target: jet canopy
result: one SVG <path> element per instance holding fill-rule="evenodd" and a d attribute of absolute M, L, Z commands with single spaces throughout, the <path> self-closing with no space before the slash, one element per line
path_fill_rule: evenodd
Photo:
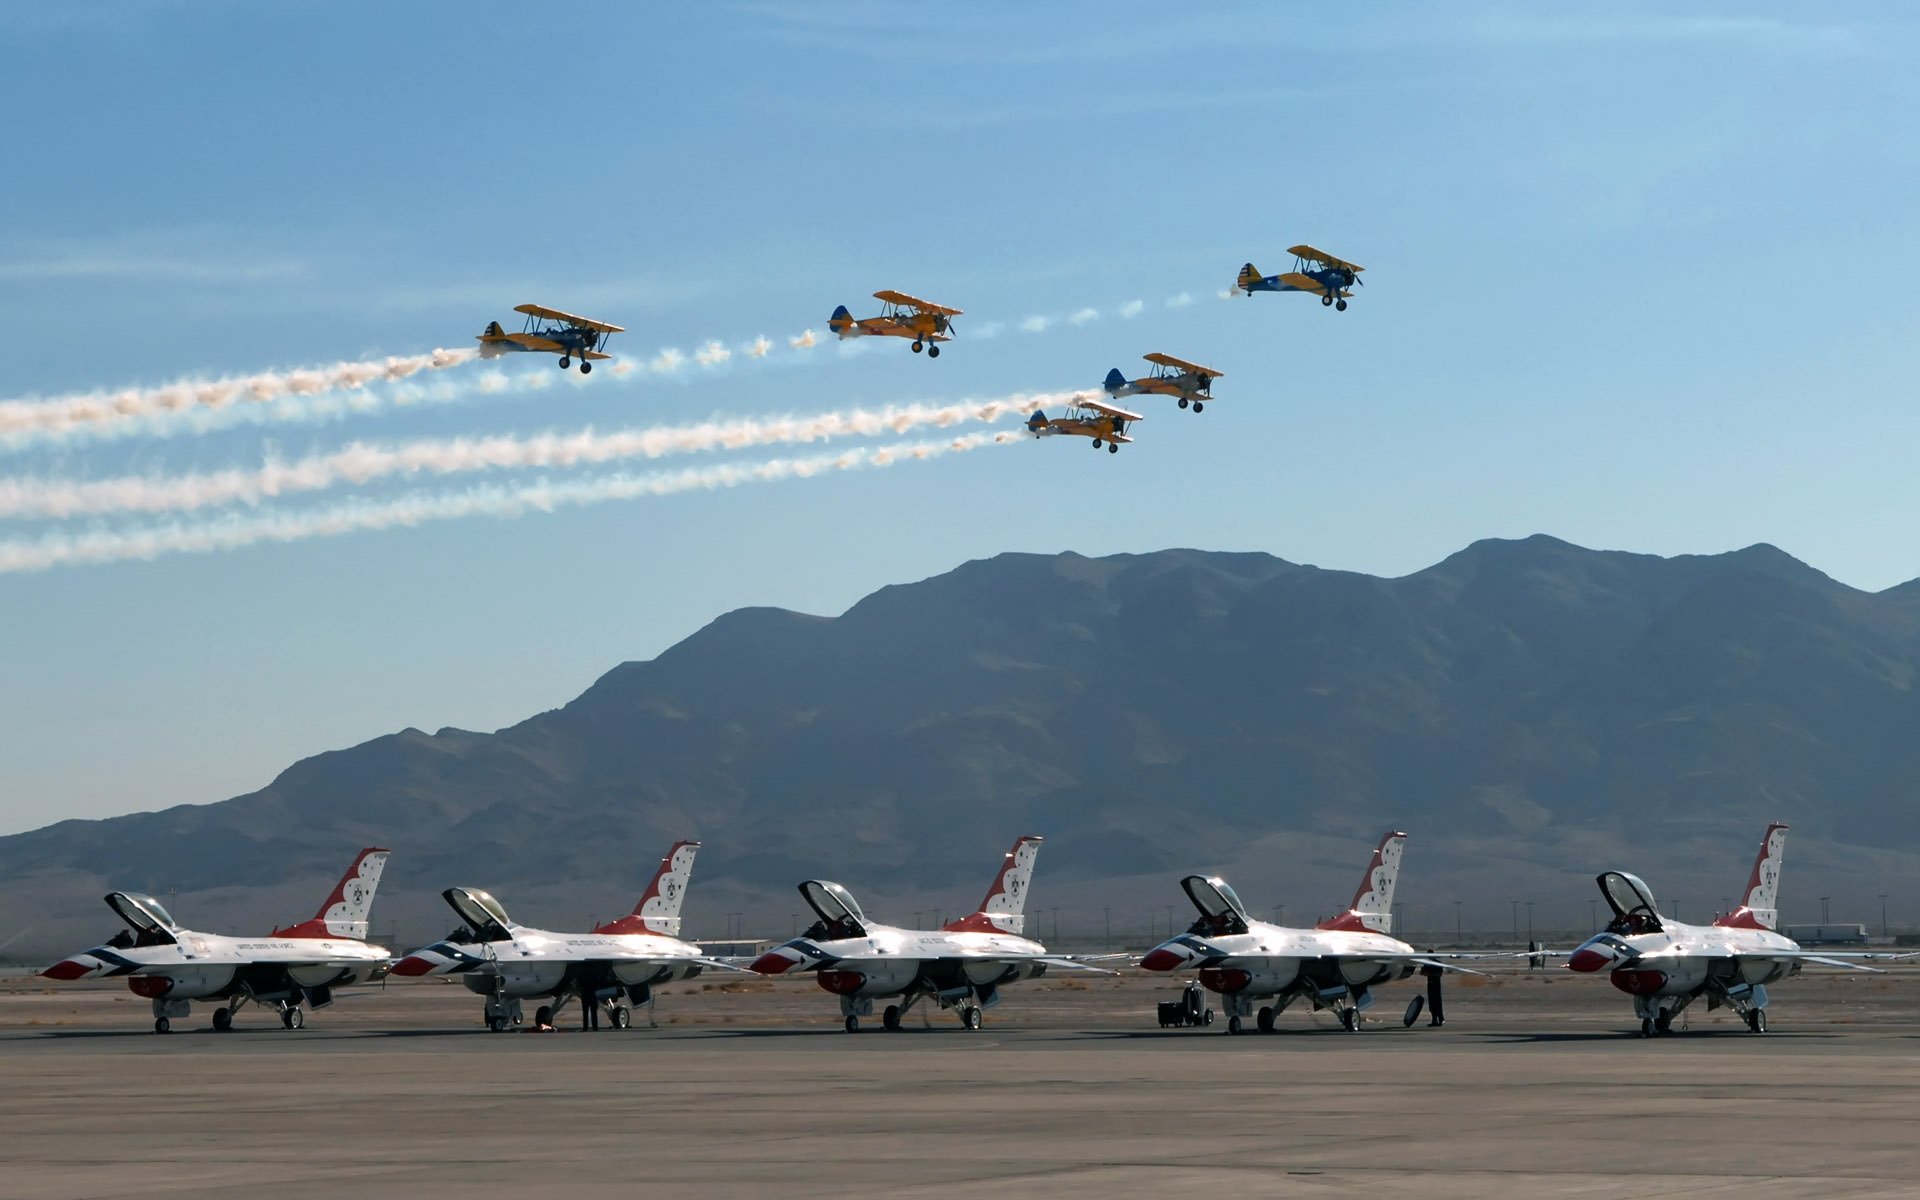
<path fill-rule="evenodd" d="M 1222 936 L 1248 932 L 1249 924 L 1245 906 L 1230 886 L 1222 878 L 1191 875 L 1182 880 L 1181 885 L 1200 914 L 1200 918 L 1189 931 L 1202 936 Z"/>
<path fill-rule="evenodd" d="M 1607 927 L 1608 932 L 1622 934 L 1656 932 L 1661 929 L 1660 917 L 1649 887 L 1638 877 L 1625 872 L 1607 871 L 1596 877 L 1599 887 L 1616 917 Z"/>
<path fill-rule="evenodd" d="M 179 927 L 165 907 L 153 897 L 136 893 L 116 892 L 104 897 L 105 901 L 136 934 L 135 944 L 141 946 L 168 944 L 176 941 L 174 933 Z"/>
<path fill-rule="evenodd" d="M 488 892 L 475 888 L 452 887 L 443 892 L 443 897 L 467 925 L 482 941 L 511 940 L 511 921 L 498 901 Z"/>
<path fill-rule="evenodd" d="M 810 880 L 798 885 L 801 895 L 821 920 L 808 930 L 807 936 L 819 940 L 833 940 L 865 936 L 864 916 L 857 902 L 842 885 L 830 881 Z"/>

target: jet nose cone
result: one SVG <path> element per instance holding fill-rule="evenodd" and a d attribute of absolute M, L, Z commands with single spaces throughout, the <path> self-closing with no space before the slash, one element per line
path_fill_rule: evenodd
<path fill-rule="evenodd" d="M 766 975 L 776 975 L 785 973 L 799 965 L 799 961 L 791 952 L 775 949 L 762 954 L 749 965 L 749 970 Z"/>
<path fill-rule="evenodd" d="M 434 960 L 417 953 L 408 955 L 394 962 L 391 968 L 391 974 L 407 977 L 417 977 L 429 974 L 440 964 Z"/>
<path fill-rule="evenodd" d="M 1186 965 L 1189 960 L 1185 954 L 1161 945 L 1143 957 L 1139 965 L 1143 969 L 1151 971 L 1162 972 L 1177 970 Z"/>
<path fill-rule="evenodd" d="M 43 977 L 60 981 L 73 981 L 86 977 L 94 971 L 94 966 L 79 958 L 69 958 L 52 965 L 41 973 Z"/>
<path fill-rule="evenodd" d="M 1616 964 L 1617 956 L 1610 947 L 1589 943 L 1578 948 L 1569 957 L 1566 965 L 1570 970 L 1583 973 L 1594 973 L 1606 970 Z"/>

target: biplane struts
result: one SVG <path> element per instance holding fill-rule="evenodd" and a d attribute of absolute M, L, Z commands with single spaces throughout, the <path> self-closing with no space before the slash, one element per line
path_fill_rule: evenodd
<path fill-rule="evenodd" d="M 591 373 L 591 362 L 609 359 L 611 355 L 604 352 L 604 346 L 611 334 L 625 332 L 622 327 L 532 304 L 520 304 L 513 310 L 525 314 L 527 318 L 523 331 L 516 333 L 506 333 L 497 321 L 491 322 L 478 338 L 483 357 L 492 357 L 505 352 L 544 352 L 559 354 L 558 365 L 562 370 L 569 368 L 577 356 L 581 374 Z"/>
<path fill-rule="evenodd" d="M 1142 357 L 1154 366 L 1149 375 L 1129 381 L 1118 368 L 1110 370 L 1103 383 L 1105 391 L 1112 397 L 1141 394 L 1157 394 L 1175 397 L 1180 408 L 1191 408 L 1196 413 L 1203 412 L 1205 401 L 1212 398 L 1210 388 L 1212 380 L 1223 376 L 1220 371 L 1181 360 L 1156 351 Z"/>
<path fill-rule="evenodd" d="M 939 343 L 950 341 L 954 317 L 963 315 L 961 310 L 922 300 L 894 290 L 881 290 L 873 295 L 884 304 L 881 316 L 856 319 L 844 305 L 836 307 L 829 321 L 829 328 L 841 339 L 869 336 L 888 336 L 912 339 L 911 350 L 917 354 L 924 348 L 929 358 L 939 357 Z"/>
<path fill-rule="evenodd" d="M 1235 283 L 1235 290 L 1250 296 L 1256 291 L 1301 292 L 1320 295 L 1323 306 L 1335 307 L 1337 311 L 1345 311 L 1354 286 L 1364 286 L 1358 276 L 1365 268 L 1304 244 L 1288 248 L 1295 259 L 1293 270 L 1270 276 L 1262 276 L 1252 262 L 1244 264 Z"/>
<path fill-rule="evenodd" d="M 1127 432 L 1132 423 L 1144 419 L 1141 415 L 1082 396 L 1071 403 L 1062 417 L 1049 419 L 1043 411 L 1036 410 L 1027 420 L 1027 429 L 1037 437 L 1066 435 L 1088 437 L 1096 451 L 1103 446 L 1111 453 L 1117 453 L 1120 446 L 1133 440 Z"/>

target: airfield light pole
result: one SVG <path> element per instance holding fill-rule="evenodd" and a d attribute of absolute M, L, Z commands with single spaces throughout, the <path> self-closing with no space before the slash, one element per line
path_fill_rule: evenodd
<path fill-rule="evenodd" d="M 790 913 L 790 922 L 791 932 L 790 936 L 797 937 L 797 913 Z"/>
<path fill-rule="evenodd" d="M 1173 925 L 1173 906 L 1170 904 L 1166 906 L 1168 923 L 1167 928 L 1167 935 L 1170 940 L 1174 936 Z"/>
<path fill-rule="evenodd" d="M 1879 893 L 1879 898 L 1882 914 L 1882 935 L 1883 939 L 1889 936 L 1887 912 L 1887 893 Z"/>
<path fill-rule="evenodd" d="M 1535 939 L 1534 934 L 1533 913 L 1534 901 L 1529 900 L 1525 902 L 1527 911 L 1527 931 L 1529 945 L 1530 949 Z"/>
<path fill-rule="evenodd" d="M 1103 950 L 1111 951 L 1111 914 L 1110 906 L 1103 906 L 1103 925 L 1104 929 L 1103 942 Z"/>
<path fill-rule="evenodd" d="M 1462 901 L 1458 899 L 1453 901 L 1456 909 L 1456 945 L 1464 945 L 1462 910 Z"/>
<path fill-rule="evenodd" d="M 1831 896 L 1823 896 L 1820 898 L 1822 906 L 1822 917 L 1821 922 L 1823 925 L 1829 923 L 1830 917 L 1829 903 Z"/>
<path fill-rule="evenodd" d="M 1519 931 L 1519 922 L 1518 907 L 1520 902 L 1516 899 L 1510 901 L 1512 909 L 1513 940 L 1516 945 L 1520 942 Z"/>
<path fill-rule="evenodd" d="M 922 921 L 923 910 L 916 910 L 914 919 L 916 929 L 923 928 Z"/>
<path fill-rule="evenodd" d="M 1056 944 L 1059 941 L 1058 906 L 1053 906 L 1051 910 L 1052 918 L 1052 939 Z"/>
<path fill-rule="evenodd" d="M 1590 928 L 1597 928 L 1597 901 L 1589 899 L 1590 911 Z"/>

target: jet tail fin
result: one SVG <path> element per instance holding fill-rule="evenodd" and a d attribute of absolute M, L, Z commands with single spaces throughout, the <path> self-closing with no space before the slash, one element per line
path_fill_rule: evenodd
<path fill-rule="evenodd" d="M 696 841 L 681 841 L 674 845 L 660 864 L 642 897 L 631 914 L 599 926 L 593 932 L 603 934 L 653 934 L 678 937 L 682 923 L 681 912 L 695 857 L 701 844 Z"/>
<path fill-rule="evenodd" d="M 1322 920 L 1316 928 L 1327 930 L 1369 931 L 1387 933 L 1392 932 L 1392 905 L 1407 833 L 1395 831 L 1386 834 L 1376 848 L 1348 910 L 1340 915 Z"/>
<path fill-rule="evenodd" d="M 275 930 L 272 936 L 302 938 L 344 938 L 364 941 L 368 937 L 370 909 L 390 851 L 384 848 L 371 847 L 362 850 L 322 904 L 313 918 L 293 926 Z"/>
<path fill-rule="evenodd" d="M 1029 886 L 1042 837 L 1022 836 L 1005 855 L 999 872 L 977 911 L 943 925 L 945 931 L 1023 934 L 1025 909 Z"/>
<path fill-rule="evenodd" d="M 1742 904 L 1738 909 L 1717 919 L 1713 924 L 1723 927 L 1752 928 L 1771 930 L 1777 927 L 1777 900 L 1780 871 L 1788 825 L 1777 822 L 1769 825 L 1754 863 Z"/>

